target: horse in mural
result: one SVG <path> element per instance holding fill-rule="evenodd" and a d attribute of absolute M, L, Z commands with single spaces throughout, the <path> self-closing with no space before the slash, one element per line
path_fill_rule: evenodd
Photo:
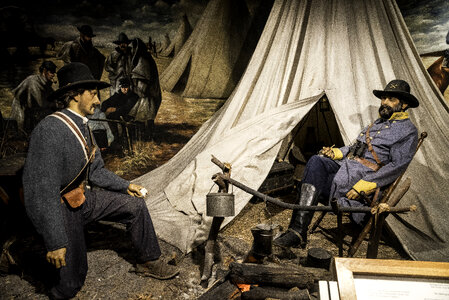
<path fill-rule="evenodd" d="M 427 70 L 428 72 L 440 91 L 443 95 L 449 84 L 449 68 L 444 68 L 443 69 L 442 64 L 444 57 L 445 56 L 440 56 Z"/>

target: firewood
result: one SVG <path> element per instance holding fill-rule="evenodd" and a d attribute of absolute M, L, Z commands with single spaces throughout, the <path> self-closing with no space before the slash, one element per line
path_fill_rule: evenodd
<path fill-rule="evenodd" d="M 250 291 L 241 294 L 241 300 L 263 300 L 268 298 L 284 300 L 309 300 L 309 294 L 307 289 L 299 290 L 301 289 L 295 289 L 289 290 L 277 288 L 269 287 L 252 287 Z"/>
<path fill-rule="evenodd" d="M 294 287 L 303 288 L 312 288 L 316 277 L 304 268 L 299 266 L 289 265 L 278 265 L 274 264 L 264 265 L 245 263 L 242 264 L 234 262 L 230 264 L 230 276 L 232 281 L 236 283 L 267 285 L 278 287 L 290 288 Z"/>
<path fill-rule="evenodd" d="M 228 299 L 233 299 L 240 294 L 239 288 L 228 280 L 227 280 L 222 283 L 210 289 L 205 293 L 198 298 L 198 300 L 207 300 Z"/>

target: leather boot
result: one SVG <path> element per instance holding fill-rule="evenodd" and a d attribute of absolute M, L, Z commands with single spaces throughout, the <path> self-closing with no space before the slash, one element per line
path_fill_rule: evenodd
<path fill-rule="evenodd" d="M 294 210 L 292 216 L 290 224 L 288 230 L 279 237 L 274 240 L 273 243 L 279 246 L 287 248 L 292 247 L 296 247 L 301 246 L 301 248 L 305 248 L 307 241 L 307 235 L 308 227 L 312 219 L 313 215 L 313 211 L 306 211 Z M 304 182 L 301 186 L 301 191 L 298 198 L 299 198 L 298 204 L 304 206 L 314 206 L 318 204 L 318 193 L 313 185 Z"/>
<path fill-rule="evenodd" d="M 136 264 L 135 271 L 139 275 L 151 277 L 162 280 L 170 279 L 174 277 L 179 274 L 179 270 L 174 266 L 168 264 L 161 258 L 152 261 L 148 261 L 142 264 Z"/>

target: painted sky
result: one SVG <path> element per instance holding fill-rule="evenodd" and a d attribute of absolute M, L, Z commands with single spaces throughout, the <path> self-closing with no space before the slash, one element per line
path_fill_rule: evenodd
<path fill-rule="evenodd" d="M 70 40 L 79 35 L 75 25 L 86 24 L 91 24 L 96 35 L 95 43 L 102 46 L 113 47 L 113 42 L 121 31 L 127 33 L 130 38 L 139 37 L 146 41 L 150 35 L 156 40 L 162 41 L 165 33 L 173 37 L 178 26 L 177 22 L 182 13 L 186 13 L 192 25 L 196 23 L 208 1 L 203 0 L 81 0 L 68 1 L 64 0 L 2 0 L 2 6 L 11 5 L 24 7 L 32 17 L 36 28 L 43 36 L 50 36 L 62 41 Z M 398 4 L 417 48 L 420 53 L 442 50 L 449 47 L 444 40 L 449 29 L 449 0 L 398 0 Z M 254 2 L 259 0 L 251 0 L 248 2 Z"/>
<path fill-rule="evenodd" d="M 446 38 L 449 28 L 449 0 L 404 0 L 402 1 L 398 1 L 398 4 L 414 41 L 416 47 L 419 53 L 424 53 L 442 50 L 449 47 L 446 43 Z"/>

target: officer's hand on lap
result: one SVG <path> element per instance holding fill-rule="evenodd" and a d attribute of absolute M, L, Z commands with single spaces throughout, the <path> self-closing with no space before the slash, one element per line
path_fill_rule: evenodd
<path fill-rule="evenodd" d="M 347 198 L 351 200 L 355 200 L 359 198 L 360 196 L 358 192 L 353 189 L 351 189 L 346 195 Z"/>
<path fill-rule="evenodd" d="M 66 252 L 66 248 L 61 248 L 53 251 L 49 251 L 46 256 L 47 261 L 53 265 L 58 269 L 64 266 L 66 266 L 65 256 Z"/>
<path fill-rule="evenodd" d="M 135 184 L 129 184 L 128 189 L 127 191 L 129 195 L 136 197 L 138 197 L 143 198 L 144 196 L 141 191 L 145 187 Z"/>
<path fill-rule="evenodd" d="M 320 152 L 323 156 L 328 157 L 332 159 L 334 158 L 334 153 L 332 149 L 332 147 L 323 147 L 321 151 Z"/>

